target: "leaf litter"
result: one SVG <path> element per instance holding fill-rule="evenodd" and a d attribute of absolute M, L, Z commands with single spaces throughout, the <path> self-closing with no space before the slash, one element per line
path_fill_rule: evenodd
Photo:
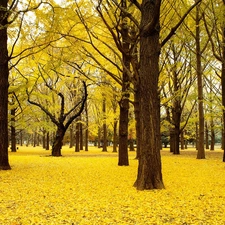
<path fill-rule="evenodd" d="M 122 167 L 117 166 L 117 158 L 115 153 L 102 153 L 99 149 L 94 151 L 76 153 L 67 149 L 63 150 L 64 157 L 39 157 L 47 156 L 49 152 L 32 148 L 28 149 L 24 147 L 16 153 L 10 153 L 10 163 L 13 169 L 9 171 L 0 171 L 0 224 L 7 225 L 18 225 L 47 224 L 59 225 L 63 224 L 78 225 L 97 225 L 106 224 L 112 225 L 116 224 L 127 225 L 131 224 L 140 225 L 147 224 L 151 225 L 172 224 L 220 225 L 225 224 L 225 165 L 222 161 L 222 150 L 207 151 L 207 160 L 196 160 L 196 150 L 181 151 L 181 155 L 172 155 L 168 150 L 162 150 L 163 177 L 166 190 L 137 191 L 133 186 L 137 173 L 137 167 L 138 163 L 133 152 L 129 152 L 130 160 L 130 166 Z"/>

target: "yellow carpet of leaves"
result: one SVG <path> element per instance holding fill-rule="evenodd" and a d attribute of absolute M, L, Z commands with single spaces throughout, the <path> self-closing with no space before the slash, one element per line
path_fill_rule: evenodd
<path fill-rule="evenodd" d="M 222 161 L 222 150 L 206 151 L 207 160 L 196 160 L 196 150 L 182 151 L 180 155 L 172 155 L 168 150 L 162 150 L 163 176 L 166 190 L 137 191 L 133 186 L 137 173 L 137 160 L 134 160 L 135 153 L 130 153 L 130 166 L 124 167 L 117 166 L 117 154 L 109 152 L 104 153 L 100 150 L 92 149 L 88 152 L 75 153 L 72 149 L 63 149 L 63 157 L 48 157 L 50 152 L 35 148 L 23 147 L 16 153 L 10 153 L 10 164 L 13 170 L 7 171 L 0 171 L 0 225 L 30 225 L 34 224 L 59 225 L 63 224 L 74 225 L 119 225 L 142 225 L 149 224 L 153 225 L 168 224 L 196 224 L 200 225 L 225 224 L 225 165 Z"/>

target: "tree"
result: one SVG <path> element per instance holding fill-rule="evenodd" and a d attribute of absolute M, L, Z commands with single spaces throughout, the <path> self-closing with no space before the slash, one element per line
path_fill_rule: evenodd
<path fill-rule="evenodd" d="M 175 32 L 191 10 L 199 1 L 192 6 L 188 10 L 164 40 L 159 44 L 160 22 L 159 23 L 161 2 L 162 1 L 158 0 L 151 1 L 147 0 L 143 0 L 141 7 L 140 39 L 140 116 L 140 120 L 142 133 L 141 136 L 141 150 L 139 160 L 137 180 L 134 185 L 136 186 L 138 190 L 151 189 L 160 189 L 164 188 L 162 176 L 160 151 L 161 147 L 160 124 L 160 101 L 158 89 L 159 71 L 159 57 L 162 46 L 173 36 Z"/>
<path fill-rule="evenodd" d="M 159 56 L 160 52 L 159 35 L 160 28 L 159 23 L 161 0 L 156 0 L 151 2 L 147 0 L 142 0 L 141 12 L 142 12 L 140 28 L 141 32 L 140 37 L 140 90 L 141 94 L 140 109 L 140 117 L 142 134 L 141 135 L 141 152 L 139 157 L 138 174 L 135 184 L 138 190 L 151 189 L 160 189 L 164 188 L 162 177 L 161 166 L 160 147 L 161 149 L 160 136 L 160 102 L 158 90 L 159 64 Z"/>
<path fill-rule="evenodd" d="M 8 19 L 9 13 L 7 9 L 8 0 L 4 0 L 0 2 L 0 134 L 1 132 L 0 139 L 0 169 L 2 170 L 6 170 L 10 169 L 10 167 L 8 157 L 8 79 L 9 75 L 8 60 L 7 39 L 7 33 Z"/>
<path fill-rule="evenodd" d="M 54 69 L 53 74 L 49 71 L 45 71 L 44 66 L 42 68 L 39 64 L 39 73 L 38 78 L 35 85 L 33 85 L 31 89 L 27 89 L 28 102 L 31 104 L 36 106 L 43 111 L 57 127 L 56 134 L 53 144 L 52 149 L 52 156 L 61 156 L 61 149 L 63 144 L 63 140 L 65 133 L 70 125 L 76 118 L 80 116 L 84 108 L 87 97 L 87 88 L 85 83 L 83 80 L 83 91 L 76 88 L 79 87 L 79 82 L 73 83 L 75 82 L 74 77 L 68 77 L 59 72 Z M 41 89 L 45 87 L 49 90 L 54 100 L 54 105 L 52 109 L 48 103 L 47 105 L 45 100 L 43 104 L 42 99 L 50 101 L 53 101 L 48 98 L 49 92 L 45 92 Z M 73 97 L 75 91 L 77 94 L 76 98 L 70 104 L 66 103 L 66 99 L 71 99 L 66 95 L 72 94 Z M 37 82 L 39 78 L 42 78 L 40 85 Z M 38 92 L 43 95 L 38 97 Z M 28 88 L 29 86 L 29 80 L 27 79 Z M 80 90 L 80 96 L 77 95 Z M 36 99 L 32 95 L 36 95 Z"/>

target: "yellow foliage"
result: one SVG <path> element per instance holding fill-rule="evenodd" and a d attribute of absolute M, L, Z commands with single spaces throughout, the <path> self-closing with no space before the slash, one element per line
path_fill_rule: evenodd
<path fill-rule="evenodd" d="M 162 150 L 163 174 L 166 190 L 138 191 L 132 186 L 135 180 L 137 171 L 137 160 L 134 160 L 135 154 L 130 152 L 130 167 L 117 167 L 117 154 L 109 152 L 104 153 L 91 147 L 89 152 L 74 153 L 72 149 L 63 149 L 64 157 L 56 158 L 48 156 L 49 152 L 37 148 L 31 149 L 23 147 L 16 153 L 10 153 L 10 162 L 13 170 L 7 171 L 0 171 L 0 224 L 11 225 L 51 224 L 55 225 L 66 224 L 92 225 L 107 224 L 134 225 L 153 224 L 158 225 L 163 224 L 196 224 L 200 225 L 225 224 L 225 193 L 224 189 L 225 183 L 224 176 L 225 164 L 221 162 L 222 151 L 218 150 L 211 152 L 207 151 L 207 160 L 196 160 L 196 151 L 182 151 L 180 155 L 171 155 L 168 150 Z"/>

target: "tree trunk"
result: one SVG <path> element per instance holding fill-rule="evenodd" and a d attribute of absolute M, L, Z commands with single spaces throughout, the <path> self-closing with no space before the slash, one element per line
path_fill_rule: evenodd
<path fill-rule="evenodd" d="M 20 130 L 20 146 L 23 146 L 23 130 Z"/>
<path fill-rule="evenodd" d="M 143 0 L 141 12 L 142 12 L 140 28 L 142 32 L 140 38 L 140 99 L 140 107 L 141 137 L 141 148 L 139 160 L 137 180 L 136 179 L 135 185 L 138 190 L 153 189 L 160 189 L 164 188 L 161 169 L 161 161 L 160 150 L 161 146 L 160 123 L 160 101 L 158 89 L 159 67 L 159 56 L 160 52 L 159 37 L 159 15 L 161 2 L 156 0 L 151 1 L 147 0 Z"/>
<path fill-rule="evenodd" d="M 45 150 L 46 148 L 46 131 L 44 128 L 43 132 L 42 141 L 42 145 Z"/>
<path fill-rule="evenodd" d="M 52 150 L 52 156 L 63 156 L 61 155 L 61 151 L 63 144 L 63 139 L 65 134 L 65 130 L 62 128 L 58 127 L 56 134 L 55 141 L 54 139 Z"/>
<path fill-rule="evenodd" d="M 11 109 L 11 150 L 12 152 L 16 152 L 17 151 L 16 148 L 16 136 L 15 121 L 15 117 L 16 109 L 14 108 L 15 109 Z"/>
<path fill-rule="evenodd" d="M 98 147 L 99 149 L 101 146 L 101 130 L 99 126 L 98 128 L 98 137 L 97 141 Z"/>
<path fill-rule="evenodd" d="M 49 150 L 50 149 L 49 144 L 50 146 L 49 142 L 50 142 L 49 138 L 50 140 L 49 136 L 49 132 L 48 130 L 46 137 L 46 150 Z"/>
<path fill-rule="evenodd" d="M 118 141 L 117 138 L 118 140 L 117 131 L 117 126 L 118 122 L 116 118 L 114 120 L 113 131 L 114 129 L 113 136 L 113 152 L 117 152 L 117 145 Z"/>
<path fill-rule="evenodd" d="M 103 106 L 102 104 L 103 108 L 102 107 L 103 115 L 103 144 L 102 148 L 103 147 L 102 151 L 105 152 L 107 152 L 107 133 L 106 118 L 106 100 L 104 94 L 103 96 Z"/>
<path fill-rule="evenodd" d="M 130 57 L 128 56 L 129 52 L 130 41 L 129 34 L 129 24 L 127 23 L 127 19 L 125 14 L 121 11 L 122 22 L 121 26 L 122 46 L 123 47 L 122 58 L 124 66 L 123 65 L 122 82 L 122 96 L 120 102 L 120 107 L 119 128 L 119 144 L 118 165 L 121 166 L 125 166 L 129 165 L 128 152 L 128 138 L 129 108 L 129 101 L 130 93 L 129 95 L 130 79 L 127 70 L 130 70 Z M 127 10 L 127 0 L 121 0 L 121 4 L 124 10 Z"/>
<path fill-rule="evenodd" d="M 70 127 L 69 131 L 70 135 L 70 141 L 69 148 L 72 148 L 74 145 L 74 137 L 73 128 L 73 124 L 71 124 Z"/>
<path fill-rule="evenodd" d="M 196 70 L 197 74 L 198 96 L 198 107 L 199 127 L 199 133 L 198 148 L 197 159 L 205 159 L 204 139 L 204 117 L 203 98 L 203 84 L 202 73 L 201 58 L 200 39 L 200 18 L 199 13 L 200 15 L 199 8 L 201 6 L 197 5 L 196 8 L 196 60 L 197 66 Z"/>
<path fill-rule="evenodd" d="M 8 155 L 8 85 L 9 87 L 8 78 L 9 74 L 8 63 L 7 39 L 7 17 L 8 13 L 7 8 L 7 0 L 2 0 L 0 3 L 0 27 L 1 25 L 0 34 L 0 135 L 0 170 L 6 170 L 11 169 L 9 164 Z"/>
<path fill-rule="evenodd" d="M 179 133 L 178 129 L 174 128 L 170 130 L 170 152 L 173 152 L 173 154 L 180 154 L 179 145 Z"/>
<path fill-rule="evenodd" d="M 140 153 L 140 143 L 141 133 L 140 126 L 141 128 L 140 123 L 140 103 L 139 105 L 140 99 L 140 89 L 139 82 L 135 85 L 134 100 L 134 109 L 136 125 L 136 147 L 137 145 L 136 152 L 136 159 L 139 159 Z"/>
<path fill-rule="evenodd" d="M 85 108 L 86 122 L 85 137 L 85 151 L 88 151 L 88 140 L 89 142 L 88 138 L 89 132 L 88 128 L 89 126 L 88 109 L 87 100 L 85 103 Z"/>
<path fill-rule="evenodd" d="M 83 125 L 81 121 L 80 123 L 80 127 L 79 125 L 80 133 L 80 150 L 83 150 Z M 80 117 L 80 119 L 81 119 L 81 118 Z"/>
<path fill-rule="evenodd" d="M 125 166 L 129 165 L 128 154 L 128 121 L 129 101 L 128 99 L 123 99 L 120 103 L 120 109 L 119 128 L 119 142 L 118 165 L 121 166 Z"/>
<path fill-rule="evenodd" d="M 75 141 L 76 141 L 75 146 L 75 152 L 79 152 L 80 150 L 80 130 L 79 126 L 80 128 L 80 123 L 78 122 L 77 121 L 76 126 Z"/>
<path fill-rule="evenodd" d="M 206 121 L 205 124 L 205 139 L 206 149 L 209 149 L 209 134 L 208 125 Z"/>
<path fill-rule="evenodd" d="M 215 134 L 214 127 L 213 118 L 211 118 L 211 124 L 210 125 L 211 129 L 210 127 L 211 131 L 211 137 L 210 150 L 214 150 L 215 148 Z"/>

